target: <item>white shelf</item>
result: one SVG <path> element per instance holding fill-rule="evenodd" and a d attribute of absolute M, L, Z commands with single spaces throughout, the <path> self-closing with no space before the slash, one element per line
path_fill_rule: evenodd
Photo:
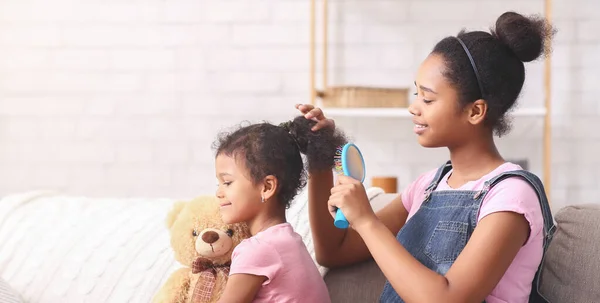
<path fill-rule="evenodd" d="M 337 117 L 412 117 L 412 115 L 407 108 L 322 108 L 322 109 L 326 116 Z M 543 117 L 546 113 L 546 109 L 542 107 L 540 108 L 521 108 L 509 113 L 512 116 L 518 116 L 533 117 L 538 116 Z"/>

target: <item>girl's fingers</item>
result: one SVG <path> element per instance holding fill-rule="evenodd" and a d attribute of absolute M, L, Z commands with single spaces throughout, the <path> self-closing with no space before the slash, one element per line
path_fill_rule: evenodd
<path fill-rule="evenodd" d="M 350 184 L 343 184 L 337 183 L 339 184 L 333 187 L 332 188 L 330 192 L 331 192 L 331 196 L 336 196 L 346 192 L 352 189 L 354 185 Z M 340 177 L 342 176 L 338 176 L 338 178 Z"/>
<path fill-rule="evenodd" d="M 317 107 L 312 109 L 304 116 L 308 119 L 310 119 L 314 118 L 318 121 L 324 120 L 325 118 L 323 111 L 319 108 Z"/>
<path fill-rule="evenodd" d="M 296 109 L 300 110 L 302 114 L 306 114 L 312 110 L 313 108 L 314 110 L 314 106 L 310 104 L 296 104 Z"/>
<path fill-rule="evenodd" d="M 335 128 L 334 120 L 326 118 L 322 110 L 321 109 L 310 104 L 296 104 L 296 108 L 308 119 L 312 119 L 318 123 L 313 126 L 312 131 L 316 131 L 320 129 L 330 127 Z"/>
<path fill-rule="evenodd" d="M 338 208 L 338 207 L 334 205 L 336 205 L 336 201 L 330 199 L 328 202 L 328 209 L 332 218 L 335 218 Z"/>

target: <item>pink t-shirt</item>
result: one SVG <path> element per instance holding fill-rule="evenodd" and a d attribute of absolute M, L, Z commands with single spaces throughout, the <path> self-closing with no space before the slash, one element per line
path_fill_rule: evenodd
<path fill-rule="evenodd" d="M 478 217 L 478 221 L 487 215 L 502 211 L 511 211 L 524 215 L 530 226 L 530 235 L 526 243 L 521 248 L 505 274 L 491 293 L 486 299 L 486 303 L 494 303 L 509 302 L 513 303 L 528 302 L 534 276 L 542 257 L 543 251 L 543 217 L 537 195 L 531 185 L 521 178 L 506 178 L 492 187 L 483 200 Z M 409 214 L 408 219 L 415 214 L 422 204 L 426 189 L 435 176 L 437 168 L 422 175 L 406 188 L 401 195 L 402 201 Z M 452 171 L 443 177 L 435 191 L 444 190 L 479 190 L 483 188 L 484 182 L 503 172 L 521 169 L 519 165 L 507 162 L 503 164 L 479 180 L 468 182 L 459 188 L 454 189 L 449 186 L 447 181 Z"/>
<path fill-rule="evenodd" d="M 292 303 L 299 302 L 330 303 L 328 290 L 300 235 L 295 232 L 289 223 L 281 223 L 258 233 L 252 237 L 244 240 L 235 248 L 232 254 L 232 263 L 230 269 L 230 275 L 239 274 L 249 274 L 268 277 L 258 292 L 253 302 L 265 302 Z"/>

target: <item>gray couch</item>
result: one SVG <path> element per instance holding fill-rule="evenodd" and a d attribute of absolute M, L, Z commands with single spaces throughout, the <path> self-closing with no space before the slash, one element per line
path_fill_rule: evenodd
<path fill-rule="evenodd" d="M 541 292 L 553 303 L 600 303 L 600 259 L 598 255 L 600 248 L 600 204 L 568 206 L 554 212 L 557 228 L 554 238 L 549 247 L 543 265 L 541 279 Z M 379 296 L 385 282 L 385 278 L 374 261 L 368 261 L 363 263 L 348 267 L 330 270 L 325 277 L 333 303 L 364 302 L 377 302 Z M 380 209 L 392 200 L 395 195 L 385 194 L 376 197 L 372 202 L 374 210 Z"/>

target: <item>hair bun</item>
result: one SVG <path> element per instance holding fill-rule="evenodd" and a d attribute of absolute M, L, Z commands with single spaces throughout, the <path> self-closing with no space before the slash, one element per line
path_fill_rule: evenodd
<path fill-rule="evenodd" d="M 547 40 L 553 36 L 555 32 L 551 25 L 544 19 L 540 17 L 526 17 L 520 14 L 513 12 L 506 12 L 497 19 L 495 28 L 492 32 L 497 38 L 509 47 L 522 62 L 529 62 L 537 59 L 540 55 L 549 53 L 549 49 L 545 47 L 550 45 Z"/>

